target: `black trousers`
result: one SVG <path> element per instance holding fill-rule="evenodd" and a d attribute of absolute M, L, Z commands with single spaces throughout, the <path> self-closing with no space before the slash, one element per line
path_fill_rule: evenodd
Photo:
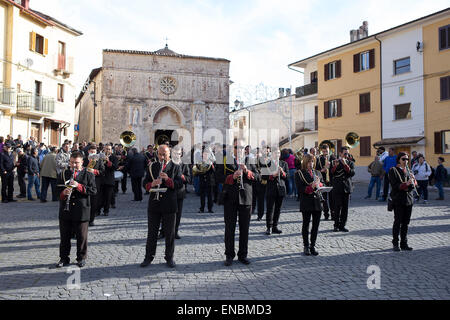
<path fill-rule="evenodd" d="M 335 215 L 334 223 L 334 227 L 343 228 L 345 227 L 347 220 L 348 214 L 348 210 L 349 198 L 350 194 L 346 193 L 341 193 L 343 194 L 333 194 L 335 209 L 334 211 Z"/>
<path fill-rule="evenodd" d="M 134 194 L 134 199 L 135 201 L 139 201 L 143 200 L 142 189 L 142 177 L 138 177 L 140 178 L 131 178 L 132 188 L 132 190 Z"/>
<path fill-rule="evenodd" d="M 123 178 L 121 180 L 121 189 L 124 194 L 127 190 L 127 173 L 126 171 L 122 171 L 123 173 Z"/>
<path fill-rule="evenodd" d="M 208 200 L 208 209 L 210 212 L 213 208 L 213 206 L 212 191 L 213 193 L 212 186 L 211 186 L 207 184 L 200 183 L 200 202 L 201 200 L 200 210 L 204 211 L 205 205 L 205 200 L 206 196 Z"/>
<path fill-rule="evenodd" d="M 213 186 L 213 200 L 216 204 L 218 200 L 218 183 L 215 183 Z"/>
<path fill-rule="evenodd" d="M 2 187 L 1 190 L 2 197 L 2 201 L 11 200 L 13 200 L 14 184 L 14 173 L 12 172 L 5 173 L 7 174 L 2 173 L 1 176 Z"/>
<path fill-rule="evenodd" d="M 91 207 L 90 210 L 90 221 L 88 222 L 94 222 L 95 218 L 97 214 L 100 210 L 99 199 L 100 198 L 97 194 L 95 195 L 91 195 L 90 198 Z"/>
<path fill-rule="evenodd" d="M 428 200 L 428 189 L 429 181 L 427 180 L 417 180 L 418 184 L 418 186 L 417 190 L 419 194 L 419 200 L 422 195 L 423 195 L 423 199 L 426 200 Z"/>
<path fill-rule="evenodd" d="M 303 219 L 302 226 L 302 231 L 303 243 L 305 247 L 310 247 L 308 246 L 315 247 L 318 232 L 321 215 L 321 211 L 309 211 L 307 212 L 302 212 Z M 309 227 L 311 219 L 312 217 L 312 225 L 310 237 L 310 242 L 308 238 L 309 232 Z"/>
<path fill-rule="evenodd" d="M 257 197 L 256 195 L 257 201 L 257 214 L 258 218 L 262 218 L 264 216 L 265 210 L 266 193 L 266 189 L 267 185 L 264 185 L 260 183 L 258 183 L 256 188 L 257 190 Z"/>
<path fill-rule="evenodd" d="M 113 190 L 114 186 L 112 185 L 101 185 L 101 190 L 98 201 L 99 205 L 98 210 L 99 211 L 103 208 L 104 213 L 109 213 L 109 211 L 114 191 Z"/>
<path fill-rule="evenodd" d="M 66 220 L 59 219 L 60 239 L 60 259 L 70 263 L 71 238 L 74 231 L 75 232 L 77 241 L 77 261 L 83 260 L 87 258 L 88 234 L 88 222 L 77 222 Z"/>
<path fill-rule="evenodd" d="M 389 177 L 387 172 L 386 172 L 384 177 L 383 194 L 382 199 L 385 200 L 387 199 L 389 192 L 389 185 L 390 185 L 389 181 Z"/>
<path fill-rule="evenodd" d="M 239 216 L 239 249 L 237 254 L 239 258 L 246 258 L 248 253 L 248 243 L 249 227 L 251 215 L 251 206 L 246 206 L 230 203 L 225 203 L 224 211 L 225 229 L 225 254 L 227 257 L 234 258 L 236 254 L 235 253 L 235 238 L 236 224 Z"/>
<path fill-rule="evenodd" d="M 274 196 L 276 197 L 267 197 L 267 205 L 266 222 L 266 226 L 269 230 L 269 228 L 274 228 L 278 226 L 279 217 L 280 217 L 281 208 L 284 197 Z"/>
<path fill-rule="evenodd" d="M 323 192 L 322 195 L 324 200 L 323 205 L 323 209 L 324 215 L 327 219 L 329 217 L 329 213 L 331 205 L 331 192 Z"/>
<path fill-rule="evenodd" d="M 20 195 L 26 196 L 27 194 L 27 190 L 25 182 L 25 177 L 26 173 L 22 173 L 18 172 L 18 182 L 20 189 Z M 42 196 L 42 193 L 41 194 Z"/>
<path fill-rule="evenodd" d="M 400 236 L 400 246 L 403 247 L 407 245 L 407 239 L 408 225 L 409 225 L 412 212 L 412 205 L 408 206 L 404 205 L 394 205 L 394 213 L 393 236 L 393 245 L 398 246 L 399 242 L 399 234 Z"/>
<path fill-rule="evenodd" d="M 56 201 L 58 200 L 57 187 L 56 189 L 57 183 L 57 179 L 48 177 L 42 177 L 41 190 L 41 200 L 46 200 L 47 198 L 47 193 L 49 184 L 51 186 L 52 196 L 52 201 Z"/>
<path fill-rule="evenodd" d="M 183 204 L 184 198 L 181 198 L 177 199 L 177 205 L 178 209 L 176 214 L 176 218 L 175 233 L 176 235 L 178 232 L 183 208 Z"/>
<path fill-rule="evenodd" d="M 257 197 L 258 191 L 257 187 L 259 183 L 257 182 L 256 181 L 253 185 L 252 190 L 252 202 L 251 215 L 253 215 L 254 214 L 257 207 Z"/>
<path fill-rule="evenodd" d="M 175 227 L 176 213 L 169 213 L 161 211 L 153 211 L 148 213 L 148 231 L 146 247 L 146 252 L 145 259 L 153 260 L 155 256 L 156 252 L 158 231 L 161 221 L 162 221 L 164 236 L 165 234 L 165 257 L 166 261 L 173 259 L 175 244 L 174 240 L 175 238 Z"/>

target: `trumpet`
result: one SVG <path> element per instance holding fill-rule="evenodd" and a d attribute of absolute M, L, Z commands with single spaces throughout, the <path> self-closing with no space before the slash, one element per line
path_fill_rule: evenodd
<path fill-rule="evenodd" d="M 68 188 L 70 191 L 69 195 L 67 197 L 64 210 L 65 212 L 69 212 L 70 210 L 70 201 L 71 195 L 73 191 L 72 182 L 73 184 L 74 179 L 74 175 L 75 171 L 73 171 L 69 180 L 65 182 L 65 186 L 67 190 Z"/>

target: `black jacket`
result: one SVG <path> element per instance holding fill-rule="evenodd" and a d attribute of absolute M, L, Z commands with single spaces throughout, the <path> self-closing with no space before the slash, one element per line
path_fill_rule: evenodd
<path fill-rule="evenodd" d="M 99 191 L 103 178 L 105 169 L 104 166 L 104 161 L 98 160 L 96 160 L 96 162 L 94 166 L 93 165 L 93 169 L 98 171 L 98 174 L 95 174 L 94 173 L 97 190 L 99 193 L 100 189 Z M 89 159 L 87 156 L 83 161 L 83 167 L 87 168 L 87 167 L 89 164 Z"/>
<path fill-rule="evenodd" d="M 28 157 L 25 153 L 20 157 L 18 158 L 19 166 L 18 164 L 17 170 L 18 174 L 25 175 L 28 171 Z"/>
<path fill-rule="evenodd" d="M 435 171 L 435 180 L 438 181 L 446 181 L 447 175 L 447 169 L 441 164 L 439 165 L 438 165 Z"/>
<path fill-rule="evenodd" d="M 118 167 L 118 159 L 112 153 L 109 157 L 109 161 L 103 161 L 104 163 L 104 172 L 103 176 L 101 180 L 102 181 L 102 185 L 114 186 L 115 184 L 115 179 L 114 174 Z"/>
<path fill-rule="evenodd" d="M 231 206 L 241 205 L 248 206 L 252 206 L 252 197 L 253 185 L 255 180 L 259 179 L 259 174 L 257 173 L 256 166 L 252 164 L 247 164 L 247 174 L 243 174 L 243 178 L 242 182 L 243 188 L 241 189 L 240 184 L 237 180 L 233 179 L 234 172 L 238 170 L 238 166 L 235 160 L 233 165 L 228 164 L 226 165 L 228 169 L 227 172 L 232 172 L 227 177 L 225 182 L 224 187 L 226 193 L 224 205 L 225 205 L 225 210 Z M 253 175 L 253 179 L 249 178 Z"/>
<path fill-rule="evenodd" d="M 280 179 L 276 178 L 271 178 L 270 175 L 266 174 L 262 176 L 262 180 L 266 180 L 267 182 L 266 197 L 270 197 L 285 196 L 286 194 L 286 184 L 289 178 L 289 170 L 288 165 L 284 160 L 280 160 L 279 164 L 282 169 L 285 173 L 285 175 L 280 175 Z M 276 172 L 276 164 L 272 159 L 268 165 L 267 171 L 273 171 L 274 175 Z M 280 194 L 279 186 L 285 189 L 284 194 Z M 263 173 L 266 173 L 266 170 L 263 170 Z"/>
<path fill-rule="evenodd" d="M 126 166 L 126 170 L 129 174 L 131 178 L 141 178 L 145 176 L 146 169 L 147 165 L 147 161 L 144 155 L 140 153 L 136 153 L 136 154 L 130 157 L 127 162 Z"/>
<path fill-rule="evenodd" d="M 322 211 L 323 207 L 322 208 L 322 203 L 320 200 L 320 196 L 315 192 L 309 192 L 314 191 L 307 187 L 314 181 L 314 179 L 307 170 L 302 169 L 302 170 L 295 172 L 295 181 L 297 188 L 299 192 L 300 204 L 300 211 L 305 212 Z M 322 183 L 323 183 L 321 176 L 319 171 L 315 170 L 315 174 L 319 177 Z"/>
<path fill-rule="evenodd" d="M 210 168 L 210 169 L 204 173 L 202 174 L 198 174 L 199 180 L 200 185 L 205 186 L 214 186 L 215 182 L 215 168 L 212 164 Z"/>
<path fill-rule="evenodd" d="M 39 166 L 38 159 L 33 156 L 29 156 L 31 157 L 28 157 L 28 174 L 31 175 L 35 175 L 39 174 L 40 170 Z"/>
<path fill-rule="evenodd" d="M 257 157 L 255 167 L 256 165 L 256 169 L 259 174 L 259 178 L 257 182 L 263 184 L 263 185 L 267 185 L 268 176 L 266 175 L 268 169 L 270 165 L 270 159 L 268 159 L 265 157 Z"/>
<path fill-rule="evenodd" d="M 97 192 L 94 175 L 85 169 L 83 169 L 74 180 L 76 181 L 84 186 L 83 193 L 76 189 L 73 189 L 70 199 L 69 212 L 64 211 L 66 204 L 66 199 L 60 199 L 59 214 L 59 219 L 80 222 L 85 222 L 90 220 L 90 209 L 91 205 L 90 196 L 96 194 Z M 58 191 L 60 195 L 65 188 L 59 185 L 65 185 L 65 181 L 70 180 L 72 174 L 71 170 L 63 170 L 57 177 Z"/>
<path fill-rule="evenodd" d="M 409 176 L 403 172 L 403 170 L 397 167 L 392 167 L 389 171 L 388 175 L 389 177 L 389 182 L 391 186 L 391 191 L 390 195 L 394 205 L 413 206 L 413 198 L 412 191 L 414 188 L 413 184 L 406 186 L 405 183 L 409 180 Z"/>
<path fill-rule="evenodd" d="M 340 161 L 333 173 L 330 168 L 330 174 L 332 182 L 333 190 L 332 189 L 333 195 L 339 196 L 345 193 L 349 194 L 353 192 L 353 185 L 352 178 L 355 174 L 354 165 L 354 161 L 347 161 L 348 171 L 347 171 Z"/>
<path fill-rule="evenodd" d="M 192 183 L 192 179 L 190 169 L 188 165 L 183 163 L 180 163 L 181 171 L 181 173 L 184 178 L 182 186 L 180 189 L 177 189 L 177 198 L 180 199 L 184 198 L 185 197 L 186 189 L 187 184 L 191 184 Z"/>
<path fill-rule="evenodd" d="M 160 200 L 156 200 L 156 192 L 150 192 L 149 202 L 148 209 L 148 214 L 157 211 L 167 213 L 167 214 L 177 212 L 177 190 L 182 188 L 183 182 L 181 176 L 182 175 L 181 166 L 175 164 L 170 160 L 167 164 L 163 172 L 166 173 L 173 183 L 172 187 L 169 187 L 164 180 L 159 188 L 167 188 L 167 191 L 160 193 Z M 159 161 L 155 161 L 148 168 L 143 184 L 145 186 L 153 181 L 157 179 L 161 171 L 161 165 Z"/>
<path fill-rule="evenodd" d="M 326 181 L 326 172 L 321 172 L 322 169 L 326 167 L 326 158 L 324 155 L 320 155 L 322 156 L 317 157 L 315 167 L 315 169 L 319 171 L 325 184 L 328 186 L 331 186 L 332 184 L 331 179 L 331 175 L 330 171 L 331 169 L 331 165 L 332 161 L 336 159 L 334 156 L 335 155 L 330 155 L 328 160 L 330 164 L 330 168 L 328 172 L 328 177 L 329 181 Z"/>
<path fill-rule="evenodd" d="M 14 161 L 14 157 L 12 151 L 10 154 L 4 150 L 3 150 L 1 154 L 0 155 L 0 173 L 3 174 L 5 170 L 6 171 L 9 173 L 12 172 L 15 167 Z"/>
<path fill-rule="evenodd" d="M 226 166 L 226 162 L 230 162 L 227 159 L 225 154 L 222 159 L 217 159 L 215 164 L 214 162 L 215 168 L 215 182 L 218 184 L 224 184 L 227 176 L 232 172 L 230 168 Z M 228 156 L 228 159 L 234 159 L 230 156 Z"/>

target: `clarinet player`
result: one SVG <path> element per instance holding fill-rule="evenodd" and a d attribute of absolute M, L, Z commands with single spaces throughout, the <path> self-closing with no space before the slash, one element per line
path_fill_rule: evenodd
<path fill-rule="evenodd" d="M 413 204 L 413 197 L 412 193 L 413 189 L 417 192 L 416 186 L 417 182 L 409 169 L 408 164 L 409 156 L 404 152 L 400 152 L 397 157 L 397 165 L 389 170 L 389 181 L 391 185 L 391 191 L 390 195 L 392 200 L 394 213 L 393 236 L 393 250 L 396 251 L 404 250 L 409 251 L 413 249 L 408 246 L 407 236 L 408 228 L 411 216 Z M 399 234 L 400 236 L 400 248 L 399 245 Z"/>

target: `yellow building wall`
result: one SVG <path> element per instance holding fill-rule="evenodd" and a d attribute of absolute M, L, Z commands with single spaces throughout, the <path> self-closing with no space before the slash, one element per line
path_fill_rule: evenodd
<path fill-rule="evenodd" d="M 428 163 L 435 167 L 437 164 L 437 159 L 441 156 L 445 158 L 445 164 L 448 168 L 450 161 L 450 154 L 435 154 L 434 143 L 434 132 L 445 130 L 450 130 L 450 100 L 440 101 L 440 77 L 450 76 L 450 49 L 439 51 L 439 35 L 438 37 L 439 28 L 450 24 L 450 17 L 440 21 L 423 27 L 423 31 L 424 51 L 423 55 L 424 61 L 424 81 L 425 117 L 426 157 Z"/>
<path fill-rule="evenodd" d="M 379 43 L 375 41 L 369 44 L 334 55 L 318 61 L 318 101 L 319 99 L 318 124 L 319 128 L 318 133 L 319 138 L 318 141 L 338 139 L 342 140 L 344 147 L 346 133 L 355 132 L 361 137 L 367 136 L 371 136 L 371 146 L 377 141 L 381 140 L 381 119 L 380 96 L 380 56 Z M 374 68 L 356 73 L 353 72 L 353 55 L 371 49 L 375 49 L 375 64 Z M 342 117 L 324 119 L 324 102 L 335 99 L 342 99 Z M 341 60 L 341 77 L 335 79 L 324 81 L 324 65 L 337 60 Z M 374 148 L 371 147 L 371 156 L 360 157 L 360 145 L 355 148 L 350 150 L 356 161 L 355 166 L 367 166 L 372 162 L 376 153 Z M 359 95 L 370 92 L 370 97 L 371 111 L 366 113 L 359 113 L 360 102 L 359 101 Z"/>

